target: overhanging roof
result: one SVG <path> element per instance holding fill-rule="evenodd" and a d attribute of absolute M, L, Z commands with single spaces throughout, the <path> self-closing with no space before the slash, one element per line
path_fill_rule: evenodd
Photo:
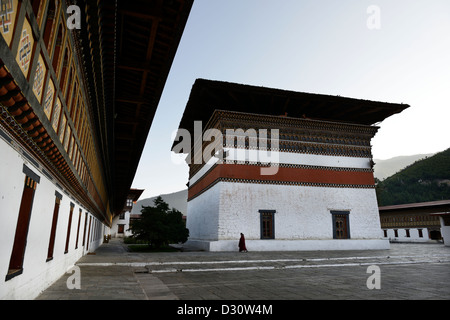
<path fill-rule="evenodd" d="M 397 205 L 393 205 L 383 206 L 379 207 L 379 211 L 380 213 L 384 213 L 396 211 L 416 209 L 435 209 L 450 210 L 450 200 L 440 200 L 436 201 L 433 201 L 417 203 L 401 204 Z"/>
<path fill-rule="evenodd" d="M 90 44 L 83 47 L 84 55 L 91 58 L 85 65 L 88 74 L 94 75 L 88 79 L 90 92 L 96 95 L 92 98 L 95 103 L 93 116 L 101 150 L 100 154 L 105 169 L 111 204 L 111 211 L 116 214 L 120 212 L 124 205 L 138 166 L 141 156 L 160 98 L 194 0 L 156 0 L 152 1 L 142 0 L 86 0 L 85 12 L 88 28 L 80 30 L 83 43 Z"/>
<path fill-rule="evenodd" d="M 290 117 L 307 118 L 322 120 L 369 125 L 377 123 L 394 114 L 399 113 L 410 106 L 406 104 L 402 104 L 379 102 L 336 96 L 298 92 L 240 84 L 202 79 L 197 79 L 194 84 L 182 118 L 179 127 L 193 132 L 194 121 L 202 121 L 205 125 L 216 109 L 270 115 L 286 115 Z"/>
<path fill-rule="evenodd" d="M 144 189 L 130 189 L 128 193 L 128 199 L 132 199 L 134 202 L 137 201 L 144 191 Z"/>

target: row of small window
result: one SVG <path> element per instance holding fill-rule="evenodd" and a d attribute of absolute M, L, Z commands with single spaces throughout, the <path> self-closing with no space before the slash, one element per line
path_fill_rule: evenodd
<path fill-rule="evenodd" d="M 23 265 L 27 243 L 27 236 L 31 219 L 34 195 L 40 181 L 40 177 L 24 164 L 23 171 L 25 175 L 25 181 L 20 205 L 13 246 L 9 266 L 8 272 L 5 278 L 5 281 L 9 280 L 23 273 Z M 89 242 L 97 240 L 101 237 L 101 225 L 100 221 L 94 218 L 85 211 L 84 226 L 84 230 L 82 244 L 83 248 L 86 244 L 86 250 L 89 250 Z M 58 191 L 55 191 L 55 200 L 53 208 L 53 213 L 49 238 L 48 248 L 46 262 L 51 261 L 53 258 L 55 243 L 56 233 L 61 201 L 63 197 Z M 66 237 L 64 254 L 68 253 L 71 233 L 71 228 L 73 215 L 75 204 L 71 203 L 70 208 L 67 232 Z M 82 223 L 82 209 L 79 209 L 77 232 L 75 244 L 75 249 L 78 249 L 81 221 Z M 88 240 L 86 243 L 86 235 Z M 51 210 L 50 206 L 48 209 Z"/>
<path fill-rule="evenodd" d="M 333 239 L 350 239 L 349 211 L 331 211 L 332 218 L 333 234 Z M 275 210 L 259 210 L 260 216 L 261 239 L 275 239 Z"/>
<path fill-rule="evenodd" d="M 404 229 L 405 233 L 404 237 L 409 238 L 411 237 L 410 233 L 410 229 Z M 419 238 L 423 238 L 423 229 L 417 229 Z M 394 233 L 394 237 L 397 238 L 399 237 L 399 230 L 397 229 L 393 229 Z M 383 230 L 384 237 L 388 237 L 388 230 L 384 229 Z"/>

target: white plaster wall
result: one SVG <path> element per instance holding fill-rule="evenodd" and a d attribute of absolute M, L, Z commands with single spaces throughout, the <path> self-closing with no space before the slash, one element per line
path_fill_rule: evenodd
<path fill-rule="evenodd" d="M 330 210 L 350 211 L 349 217 L 350 221 L 350 234 L 352 239 L 381 239 L 380 232 L 380 225 L 375 192 L 373 189 L 334 188 L 240 183 L 220 182 L 221 192 L 219 224 L 219 240 L 225 240 L 236 239 L 242 231 L 248 239 L 260 239 L 260 215 L 259 210 L 276 210 L 275 217 L 275 239 L 333 239 L 332 217 Z"/>
<path fill-rule="evenodd" d="M 370 168 L 370 158 L 349 157 L 343 156 L 321 155 L 281 151 L 269 151 L 252 149 L 234 148 L 224 148 L 224 149 L 228 154 L 225 161 L 247 161 L 258 162 L 256 161 L 267 163 L 295 164 L 333 167 L 356 168 Z"/>
<path fill-rule="evenodd" d="M 410 232 L 410 237 L 406 237 L 406 230 L 401 228 L 396 228 L 398 231 L 398 235 L 396 238 L 395 234 L 394 229 L 386 229 L 387 231 L 387 238 L 386 236 L 385 238 L 383 233 L 383 238 L 389 240 L 393 242 L 426 242 L 430 241 L 429 236 L 429 234 L 427 228 L 421 228 L 423 237 L 419 237 L 419 233 L 418 228 L 409 228 Z"/>
<path fill-rule="evenodd" d="M 441 234 L 444 240 L 444 245 L 446 246 L 450 246 L 450 226 L 445 226 L 444 222 L 442 217 L 438 217 L 440 218 L 441 226 Z"/>
<path fill-rule="evenodd" d="M 33 299 L 71 268 L 77 260 L 87 253 L 86 245 L 90 240 L 89 251 L 94 251 L 103 241 L 103 234 L 105 229 L 100 223 L 96 239 L 93 226 L 92 227 L 89 241 L 86 236 L 86 243 L 83 248 L 85 211 L 83 207 L 77 250 L 75 247 L 80 207 L 73 198 L 58 187 L 2 139 L 0 137 L 0 176 L 2 180 L 0 186 L 0 299 Z M 24 163 L 35 173 L 40 177 L 40 182 L 37 186 L 34 197 L 23 264 L 23 273 L 5 282 L 5 280 L 9 267 L 10 258 L 13 246 L 19 210 L 25 179 L 23 168 Z M 46 262 L 55 202 L 55 190 L 63 195 L 60 205 L 54 247 L 53 260 Z M 64 254 L 71 201 L 75 204 L 73 212 L 68 252 Z"/>
<path fill-rule="evenodd" d="M 199 196 L 189 201 L 187 205 L 187 211 L 186 226 L 189 230 L 189 239 L 192 240 L 200 239 L 205 240 L 218 240 L 218 221 L 220 197 L 220 187 L 218 183 L 204 192 Z"/>
<path fill-rule="evenodd" d="M 368 158 L 321 155 L 287 152 L 273 151 L 269 152 L 262 150 L 253 150 L 234 148 L 223 148 L 228 154 L 225 163 L 232 163 L 241 161 L 264 162 L 262 163 L 283 164 L 306 165 L 329 167 L 348 168 L 370 169 L 370 159 Z M 219 161 L 219 158 L 212 157 L 189 181 L 190 185 L 191 185 L 198 181 L 201 177 L 205 175 L 211 167 Z"/>
<path fill-rule="evenodd" d="M 245 234 L 247 242 L 252 245 L 252 250 L 302 250 L 389 249 L 389 242 L 382 237 L 377 203 L 374 189 L 362 189 L 292 186 L 280 185 L 219 182 L 209 189 L 188 203 L 187 225 L 190 231 L 190 236 L 188 244 L 198 246 L 205 250 L 218 251 L 232 251 L 237 250 L 237 242 L 241 232 Z M 349 211 L 350 240 L 333 240 L 332 210 Z M 275 210 L 275 240 L 261 240 L 260 219 L 259 210 Z"/>

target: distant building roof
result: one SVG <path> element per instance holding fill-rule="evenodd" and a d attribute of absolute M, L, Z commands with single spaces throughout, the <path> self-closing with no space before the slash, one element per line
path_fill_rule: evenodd
<path fill-rule="evenodd" d="M 450 200 L 441 200 L 439 201 L 435 201 L 425 202 L 415 203 L 405 204 L 395 205 L 383 206 L 379 207 L 379 212 L 381 213 L 391 211 L 396 211 L 408 209 L 420 209 L 431 208 L 435 209 L 437 208 L 441 208 L 444 210 L 450 211 Z"/>
<path fill-rule="evenodd" d="M 142 194 L 144 190 L 145 189 L 133 189 L 133 188 L 129 190 L 128 195 L 128 199 L 132 199 L 134 202 L 137 201 Z"/>

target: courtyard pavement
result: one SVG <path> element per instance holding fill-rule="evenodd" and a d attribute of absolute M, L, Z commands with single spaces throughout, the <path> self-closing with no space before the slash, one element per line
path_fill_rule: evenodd
<path fill-rule="evenodd" d="M 120 239 L 113 239 L 98 248 L 94 254 L 86 255 L 78 261 L 75 268 L 63 276 L 39 296 L 37 300 L 215 300 L 259 300 L 380 300 L 450 300 L 450 248 L 440 243 L 430 244 L 391 244 L 391 250 L 357 251 L 258 252 L 241 253 L 237 252 L 212 252 L 190 251 L 167 253 L 130 253 Z"/>

